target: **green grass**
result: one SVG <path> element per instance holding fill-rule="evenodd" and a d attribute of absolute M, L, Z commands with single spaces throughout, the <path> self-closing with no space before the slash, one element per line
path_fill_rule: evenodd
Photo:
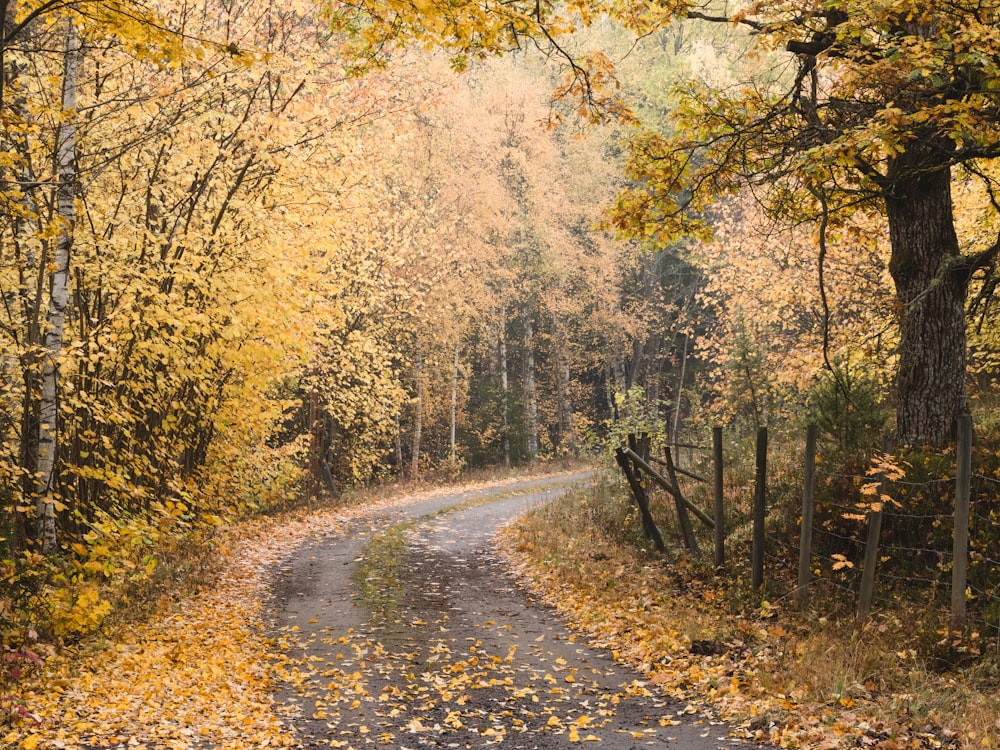
<path fill-rule="evenodd" d="M 416 523 L 412 521 L 406 521 L 392 526 L 374 535 L 370 542 L 363 549 L 361 562 L 354 571 L 353 579 L 361 601 L 373 615 L 390 623 L 398 622 L 403 593 L 401 578 L 407 562 L 407 535 Z"/>
<path fill-rule="evenodd" d="M 528 488 L 517 488 L 477 496 L 424 515 L 416 519 L 398 523 L 375 534 L 362 551 L 361 560 L 352 577 L 361 602 L 376 617 L 390 623 L 399 622 L 401 605 L 404 595 L 401 579 L 407 565 L 408 552 L 407 537 L 411 531 L 421 524 L 460 512 L 518 497 L 532 495 L 568 484 L 564 478 L 557 477 L 548 482 Z"/>

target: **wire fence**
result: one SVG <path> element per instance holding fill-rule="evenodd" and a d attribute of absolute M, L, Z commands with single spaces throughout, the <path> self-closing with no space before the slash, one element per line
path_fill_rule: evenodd
<path fill-rule="evenodd" d="M 983 468 L 967 475 L 965 494 L 968 499 L 968 544 L 958 535 L 959 558 L 956 572 L 956 518 L 962 524 L 960 454 L 928 456 L 917 466 L 899 463 L 893 476 L 838 472 L 817 467 L 814 474 L 815 500 L 808 514 L 804 505 L 809 494 L 795 479 L 804 475 L 800 465 L 784 464 L 764 476 L 769 485 L 765 494 L 755 491 L 762 477 L 759 456 L 756 474 L 745 456 L 729 456 L 724 465 L 724 486 L 714 491 L 723 495 L 723 515 L 715 521 L 725 526 L 726 573 L 758 565 L 763 571 L 752 570 L 749 580 L 760 581 L 771 601 L 804 600 L 798 595 L 805 587 L 812 604 L 867 618 L 868 613 L 912 617 L 914 628 L 946 639 L 959 627 L 983 644 L 1000 650 L 1000 468 L 994 477 Z M 767 505 L 764 525 L 754 523 L 756 496 L 762 494 Z M 710 529 L 699 528 L 701 548 L 711 547 Z M 809 535 L 802 533 L 802 518 L 812 518 Z M 778 461 L 789 462 L 787 449 L 776 453 Z M 707 504 L 708 490 L 692 495 Z M 704 458 L 698 470 L 711 477 Z"/>

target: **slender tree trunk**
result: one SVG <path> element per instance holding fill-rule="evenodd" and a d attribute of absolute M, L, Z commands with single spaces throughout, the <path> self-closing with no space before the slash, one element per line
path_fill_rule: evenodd
<path fill-rule="evenodd" d="M 454 344 L 451 389 L 449 440 L 450 462 L 454 468 L 457 462 L 456 430 L 457 422 L 458 391 L 459 375 L 459 340 L 457 336 Z"/>
<path fill-rule="evenodd" d="M 509 425 L 509 394 L 508 363 L 506 337 L 506 306 L 502 304 L 500 310 L 500 317 L 498 333 L 498 348 L 501 388 L 502 445 L 503 449 L 504 466 L 508 468 L 511 466 L 510 434 Z"/>
<path fill-rule="evenodd" d="M 15 0 L 0 0 L 0 22 L 2 26 L 0 30 L 3 40 L 8 40 L 12 33 L 15 14 Z M 8 43 L 0 43 L 0 112 L 4 107 L 6 102 L 7 80 L 8 71 L 7 58 Z"/>
<path fill-rule="evenodd" d="M 565 331 L 560 327 L 557 339 L 557 370 L 556 381 L 558 418 L 560 447 L 567 450 L 575 456 L 578 451 L 574 432 L 573 415 L 573 407 L 571 389 L 571 370 L 567 348 Z"/>
<path fill-rule="evenodd" d="M 306 495 L 311 498 L 317 495 L 321 480 L 320 436 L 319 431 L 319 395 L 315 388 L 311 388 L 309 396 L 309 403 L 308 416 L 310 440 L 309 455 L 309 483 Z"/>
<path fill-rule="evenodd" d="M 37 536 L 44 554 L 55 551 L 57 544 L 55 503 L 51 493 L 55 471 L 58 418 L 58 363 L 61 353 L 65 316 L 67 306 L 71 248 L 75 223 L 76 143 L 75 115 L 79 70 L 80 36 L 72 21 L 67 21 L 67 28 L 62 99 L 64 118 L 57 135 L 56 165 L 58 180 L 55 209 L 62 224 L 51 263 L 49 303 L 43 344 L 44 352 L 38 438 L 38 462 L 36 474 L 36 512 Z"/>
<path fill-rule="evenodd" d="M 12 146 L 20 158 L 20 162 L 11 172 L 21 191 L 20 210 L 14 212 L 12 232 L 13 261 L 17 269 L 17 308 L 23 319 L 20 341 L 23 351 L 21 362 L 23 393 L 17 451 L 19 466 L 23 474 L 18 486 L 20 497 L 14 500 L 15 536 L 14 542 L 17 550 L 22 551 L 37 539 L 37 525 L 29 515 L 34 512 L 32 501 L 36 499 L 35 473 L 38 465 L 38 395 L 40 391 L 39 355 L 42 297 L 45 275 L 39 220 L 41 209 L 37 199 L 38 184 L 34 174 L 28 133 L 31 119 L 25 94 L 14 87 L 29 66 L 27 62 L 7 53 L 12 45 L 17 3 L 9 1 L 4 9 L 4 36 L 7 42 L 1 74 L 4 81 L 4 105 L 12 121 L 8 127 Z M 23 43 L 26 32 L 22 29 L 18 42 Z"/>
<path fill-rule="evenodd" d="M 957 418 L 967 411 L 965 302 L 967 291 L 967 271 L 959 265 L 959 245 L 954 228 L 949 169 L 938 169 L 895 181 L 893 193 L 886 198 L 892 253 L 890 266 L 900 307 L 900 329 L 899 360 L 895 386 L 897 439 L 904 444 L 944 444 L 950 440 Z M 920 151 L 901 155 L 893 168 L 908 175 L 919 170 Z"/>
<path fill-rule="evenodd" d="M 422 433 L 422 422 L 425 386 L 424 381 L 424 363 L 422 354 L 418 348 L 416 354 L 415 368 L 416 384 L 416 394 L 414 404 L 414 422 L 412 440 L 411 463 L 411 477 L 416 480 L 419 476 L 419 467 Z"/>
<path fill-rule="evenodd" d="M 400 478 L 404 475 L 405 469 L 403 450 L 402 421 L 398 411 L 395 417 L 396 428 L 395 433 L 395 442 L 396 464 Z"/>
<path fill-rule="evenodd" d="M 564 396 L 564 407 L 565 411 L 564 432 L 565 438 L 568 442 L 569 451 L 574 456 L 579 455 L 579 447 L 575 430 L 574 407 L 573 401 L 571 367 L 567 356 L 563 362 L 559 376 Z"/>
<path fill-rule="evenodd" d="M 684 340 L 680 373 L 675 394 L 675 399 L 672 429 L 672 441 L 674 444 L 674 453 L 679 461 L 680 457 L 678 446 L 679 438 L 679 426 L 684 383 L 686 371 L 686 364 L 688 349 L 688 338 L 684 335 Z"/>
<path fill-rule="evenodd" d="M 538 450 L 538 417 L 535 363 L 533 323 L 529 312 L 525 317 L 524 339 L 525 353 L 524 380 L 524 395 L 527 414 L 527 423 L 526 448 L 529 460 L 533 461 L 537 458 Z"/>
<path fill-rule="evenodd" d="M 617 402 L 615 397 L 617 392 L 612 366 L 610 362 L 606 362 L 603 368 L 605 397 L 607 402 L 609 412 L 612 416 L 613 421 L 618 421 L 620 416 Z"/>

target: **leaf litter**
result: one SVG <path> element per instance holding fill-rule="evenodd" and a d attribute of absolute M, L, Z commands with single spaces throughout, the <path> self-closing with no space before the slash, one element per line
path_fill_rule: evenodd
<path fill-rule="evenodd" d="M 483 634 L 459 645 L 446 635 L 453 624 L 448 614 L 404 623 L 427 634 L 420 646 L 385 633 L 315 631 L 308 634 L 293 624 L 277 639 L 267 637 L 265 606 L 274 569 L 308 540 L 339 537 L 384 526 L 391 510 L 424 499 L 426 495 L 385 500 L 373 505 L 252 521 L 224 533 L 218 546 L 221 573 L 210 585 L 103 643 L 90 643 L 49 659 L 47 672 L 23 692 L 33 718 L 5 732 L 5 746 L 26 748 L 164 748 L 355 747 L 372 744 L 405 748 L 445 742 L 457 747 L 499 743 L 525 732 L 576 743 L 597 742 L 613 733 L 636 742 L 668 741 L 691 714 L 711 739 L 724 740 L 703 707 L 741 723 L 743 737 L 787 747 L 833 748 L 862 747 L 892 750 L 941 747 L 950 743 L 938 735 L 900 734 L 866 721 L 851 701 L 804 708 L 793 687 L 787 694 L 761 695 L 756 673 L 772 668 L 773 650 L 787 647 L 779 627 L 748 635 L 745 649 L 716 649 L 709 641 L 698 647 L 669 627 L 655 591 L 641 588 L 607 599 L 571 587 L 534 565 L 509 533 L 500 548 L 517 574 L 594 646 L 610 650 L 616 660 L 635 665 L 644 676 L 607 688 L 598 669 L 582 669 L 549 652 L 546 668 L 523 658 L 534 648 L 536 657 L 557 638 L 549 633 L 496 649 L 496 638 L 510 629 L 500 618 L 473 624 Z M 630 698 L 639 696 L 652 702 L 631 727 L 613 724 Z M 274 698 L 281 689 L 297 697 L 283 704 Z M 298 730 L 304 719 L 311 735 L 304 738 Z M 573 646 L 578 635 L 567 635 L 562 646 Z"/>
<path fill-rule="evenodd" d="M 299 546 L 311 539 L 343 535 L 360 523 L 379 525 L 393 510 L 437 495 L 479 491 L 499 483 L 481 483 L 460 488 L 442 488 L 347 508 L 337 507 L 318 512 L 301 512 L 245 522 L 221 532 L 215 552 L 219 559 L 217 576 L 196 593 L 177 602 L 160 602 L 157 613 L 142 623 L 127 626 L 101 640 L 92 639 L 50 656 L 45 670 L 22 686 L 21 696 L 29 712 L 25 720 L 0 734 L 0 746 L 28 749 L 119 748 L 152 749 L 293 747 L 298 744 L 292 724 L 273 698 L 282 676 L 292 674 L 279 644 L 266 635 L 264 611 L 273 570 Z"/>
<path fill-rule="evenodd" d="M 633 666 L 661 693 L 693 707 L 707 708 L 739 729 L 739 735 L 750 741 L 768 743 L 779 747 L 833 750 L 868 748 L 875 750 L 937 750 L 962 747 L 998 748 L 997 738 L 987 735 L 964 744 L 954 731 L 935 726 L 914 725 L 904 713 L 894 722 L 869 709 L 873 704 L 865 698 L 866 686 L 846 686 L 842 693 L 830 695 L 823 702 L 811 698 L 809 685 L 794 685 L 782 677 L 782 664 L 798 658 L 794 633 L 770 619 L 775 611 L 764 606 L 758 619 L 729 615 L 713 601 L 715 594 L 708 586 L 685 592 L 663 588 L 664 564 L 640 560 L 624 550 L 600 547 L 600 552 L 569 551 L 560 562 L 551 557 L 551 545 L 561 543 L 539 529 L 546 529 L 544 518 L 538 526 L 511 525 L 501 533 L 497 546 L 512 575 L 558 613 L 568 626 L 595 647 L 609 650 L 616 659 Z M 692 639 L 686 632 L 695 611 L 701 628 L 710 627 L 736 632 L 727 642 Z M 831 676 L 815 675 L 817 682 Z"/>
<path fill-rule="evenodd" d="M 727 728 L 710 721 L 694 706 L 672 702 L 633 673 L 585 646 L 553 619 L 547 607 L 525 606 L 525 594 L 500 572 L 500 561 L 486 544 L 492 524 L 510 510 L 504 508 L 491 519 L 480 512 L 418 523 L 409 535 L 403 607 L 385 609 L 394 617 L 323 626 L 310 607 L 324 607 L 325 592 L 301 608 L 291 603 L 282 641 L 288 656 L 283 680 L 294 688 L 285 700 L 302 719 L 303 741 L 310 747 L 355 747 L 372 742 L 400 747 L 565 747 L 565 743 L 602 742 L 610 749 L 669 744 L 681 735 L 697 749 L 732 745 Z M 283 592 L 294 603 L 298 586 Z M 323 580 L 308 588 L 328 592 Z M 327 566 L 338 558 L 328 551 Z"/>

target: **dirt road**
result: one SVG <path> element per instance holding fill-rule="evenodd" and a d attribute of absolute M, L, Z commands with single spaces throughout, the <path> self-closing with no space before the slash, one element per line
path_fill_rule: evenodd
<path fill-rule="evenodd" d="M 276 574 L 272 605 L 273 626 L 288 655 L 282 667 L 287 686 L 278 696 L 305 747 L 328 747 L 563 748 L 582 741 L 607 749 L 660 748 L 703 750 L 746 747 L 729 737 L 729 730 L 689 707 L 669 703 L 644 684 L 637 674 L 587 646 L 507 578 L 490 545 L 495 532 L 534 505 L 545 501 L 586 478 L 585 474 L 504 486 L 490 492 L 439 497 L 363 520 L 348 535 L 317 540 L 298 551 Z M 405 552 L 391 617 L 376 616 L 360 605 L 353 575 L 373 534 L 408 520 Z"/>

